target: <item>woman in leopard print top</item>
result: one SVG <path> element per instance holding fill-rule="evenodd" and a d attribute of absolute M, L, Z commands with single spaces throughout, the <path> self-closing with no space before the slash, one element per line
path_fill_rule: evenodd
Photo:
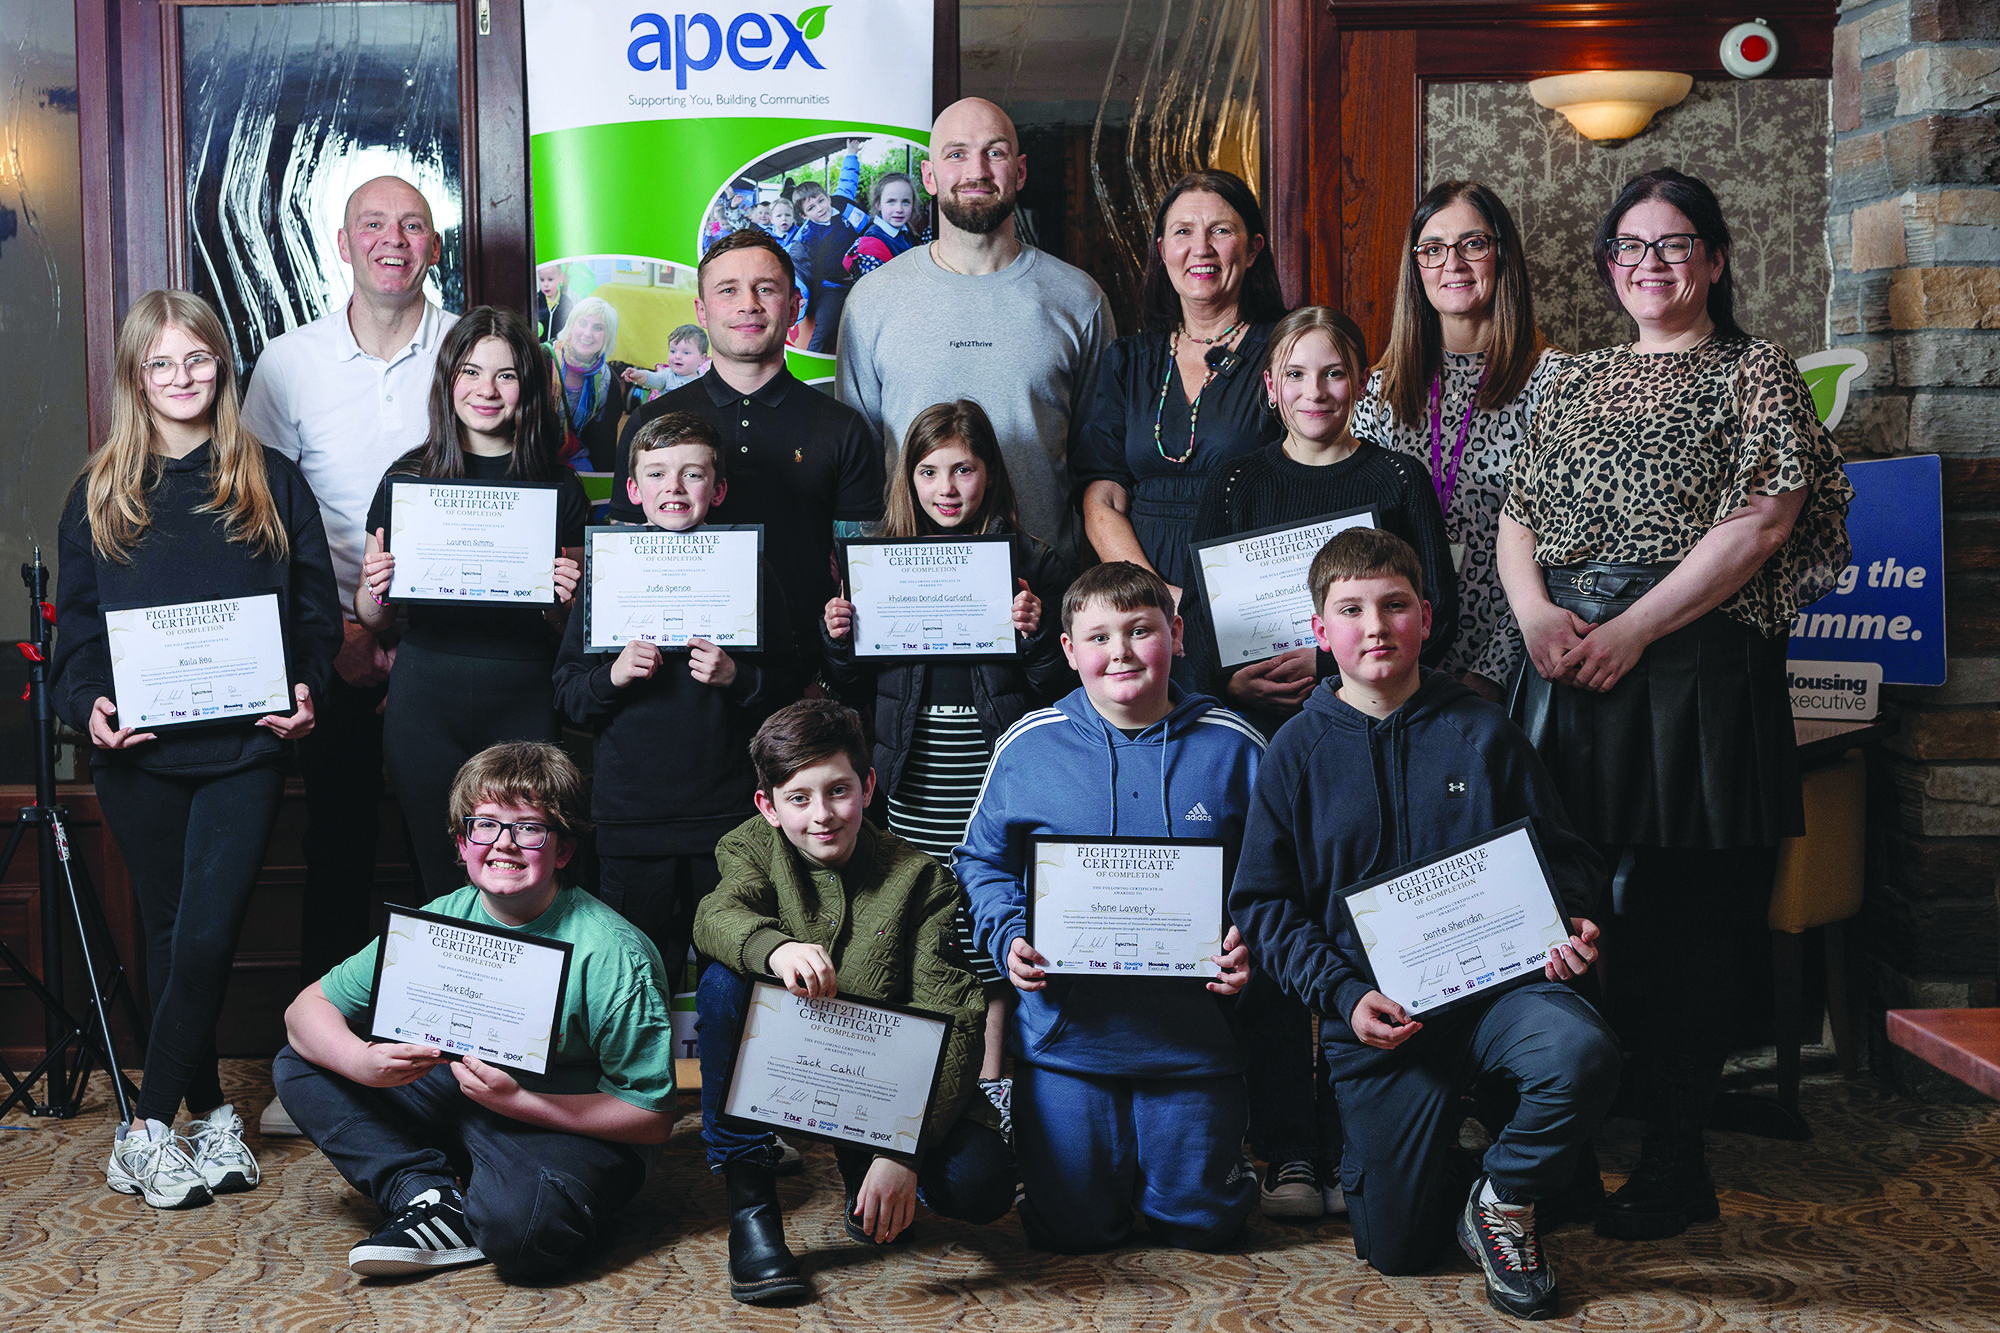
<path fill-rule="evenodd" d="M 1663 1237 L 1719 1215 L 1701 1139 L 1735 1021 L 1742 954 L 1762 935 L 1779 839 L 1803 833 L 1803 811 L 1784 665 L 1792 613 L 1830 589 L 1849 558 L 1844 516 L 1853 492 L 1790 355 L 1735 325 L 1729 234 L 1712 191 L 1700 181 L 1664 168 L 1629 181 L 1599 229 L 1597 269 L 1638 327 L 1638 340 L 1563 361 L 1513 462 L 1499 540 L 1500 570 L 1528 654 L 1509 705 L 1557 779 L 1570 819 L 1625 871 L 1607 942 L 1614 952 L 1612 1012 L 1634 1058 L 1627 1076 L 1650 1116 L 1639 1163 L 1626 1186 L 1599 1208 L 1598 1232 L 1625 1240 Z"/>

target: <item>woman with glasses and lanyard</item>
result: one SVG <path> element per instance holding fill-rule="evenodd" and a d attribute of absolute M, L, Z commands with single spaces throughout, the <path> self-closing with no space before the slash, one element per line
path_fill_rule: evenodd
<path fill-rule="evenodd" d="M 279 810 L 286 764 L 283 743 L 310 733 L 342 633 L 339 599 L 318 504 L 297 465 L 255 440 L 241 425 L 235 370 L 222 324 L 207 303 L 187 292 L 155 290 L 134 301 L 116 335 L 110 430 L 69 495 L 58 529 L 60 569 L 51 701 L 59 717 L 90 738 L 92 777 L 104 816 L 131 876 L 143 924 L 152 1021 L 141 1089 L 131 1124 L 118 1124 L 106 1173 L 109 1187 L 159 1208 L 182 1208 L 258 1184 L 260 1171 L 220 1083 L 214 1040 L 238 938 Z M 274 593 L 293 687 L 278 712 L 195 727 L 141 728 L 134 700 L 117 701 L 104 608 L 165 606 Z M 216 710 L 229 701 L 225 678 L 206 687 Z M 183 1100 L 193 1117 L 176 1134 L 172 1124 Z M 203 686 L 190 680 L 187 699 L 197 699 Z"/>
<path fill-rule="evenodd" d="M 1598 229 L 1597 271 L 1637 326 L 1638 340 L 1565 359 L 1540 402 L 1529 438 L 1516 453 L 1499 539 L 1500 573 L 1524 639 L 1526 658 L 1509 705 L 1555 777 L 1572 823 L 1624 870 L 1605 945 L 1615 956 L 1612 1015 L 1633 1054 L 1627 1077 L 1648 1118 L 1640 1159 L 1626 1185 L 1598 1209 L 1598 1234 L 1632 1240 L 1666 1237 L 1719 1215 L 1702 1136 L 1738 1010 L 1736 980 L 1764 924 L 1779 839 L 1803 833 L 1802 795 L 1784 673 L 1789 623 L 1796 609 L 1829 591 L 1850 556 L 1844 516 L 1853 492 L 1793 360 L 1782 347 L 1746 334 L 1734 321 L 1731 239 L 1714 194 L 1703 181 L 1663 168 L 1628 181 Z"/>
<path fill-rule="evenodd" d="M 1271 327 L 1286 312 L 1274 261 L 1266 244 L 1264 214 L 1249 186 L 1227 171 L 1201 171 L 1185 176 L 1169 190 L 1156 213 L 1142 289 L 1143 331 L 1119 340 L 1106 351 L 1099 373 L 1097 398 L 1070 464 L 1081 494 L 1085 534 L 1100 559 L 1129 561 L 1157 572 L 1180 598 L 1194 576 L 1188 539 L 1209 475 L 1223 464 L 1281 438 L 1284 430 L 1266 403 L 1262 375 Z M 1183 658 L 1175 663 L 1175 680 L 1192 686 Z"/>
<path fill-rule="evenodd" d="M 1536 326 L 1520 235 L 1504 202 L 1478 182 L 1447 181 L 1429 190 L 1412 215 L 1386 352 L 1373 372 L 1349 426 L 1353 435 L 1425 463 L 1442 512 L 1457 578 L 1458 632 L 1440 664 L 1475 692 L 1498 701 L 1521 654 L 1520 638 L 1494 560 L 1507 469 L 1560 358 Z"/>

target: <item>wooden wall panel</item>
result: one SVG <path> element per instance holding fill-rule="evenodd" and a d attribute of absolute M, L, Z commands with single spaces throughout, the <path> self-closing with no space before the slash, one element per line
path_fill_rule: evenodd
<path fill-rule="evenodd" d="M 1338 301 L 1366 334 L 1370 359 L 1385 346 L 1403 237 L 1416 196 L 1418 105 L 1414 71 L 1418 40 L 1414 31 L 1362 31 L 1342 33 L 1340 212 Z"/>

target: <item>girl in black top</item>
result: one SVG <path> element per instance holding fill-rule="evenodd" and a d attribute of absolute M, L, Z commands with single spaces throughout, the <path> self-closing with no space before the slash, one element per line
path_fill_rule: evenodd
<path fill-rule="evenodd" d="M 948 660 L 858 660 L 853 647 L 853 604 L 838 595 L 825 605 L 821 644 L 829 684 L 850 703 L 874 702 L 875 770 L 887 802 L 889 829 L 946 864 L 965 831 L 996 740 L 1032 708 L 1045 706 L 1074 688 L 1075 678 L 1061 653 L 1057 608 L 1072 578 L 1070 569 L 1041 541 L 1019 531 L 1014 493 L 990 421 L 976 402 L 933 404 L 911 421 L 880 536 L 902 540 L 1005 533 L 1012 538 L 1019 588 L 1011 613 L 1022 644 L 1015 660 L 970 665 Z M 1004 1018 L 1004 985 L 978 948 L 966 947 L 965 956 L 990 989 L 984 1081 L 999 1078 Z M 969 947 L 969 920 L 961 913 L 961 934 Z"/>
<path fill-rule="evenodd" d="M 520 740 L 556 741 L 560 733 L 551 676 L 557 646 L 578 582 L 588 502 L 572 470 L 558 460 L 563 438 L 551 391 L 551 372 L 528 323 L 513 311 L 482 305 L 455 323 L 440 349 L 430 400 L 430 437 L 387 471 L 370 509 L 362 578 L 354 603 L 359 622 L 378 635 L 390 629 L 396 613 L 387 600 L 396 555 L 385 549 L 391 477 L 421 477 L 480 483 L 554 483 L 560 487 L 554 573 L 557 603 L 543 611 L 527 607 L 411 605 L 391 672 L 384 716 L 384 759 L 406 820 L 424 890 L 431 898 L 450 893 L 464 884 L 446 810 L 451 782 L 465 760 L 494 744 Z"/>
<path fill-rule="evenodd" d="M 213 1041 L 240 929 L 275 821 L 284 784 L 281 743 L 307 735 L 342 634 L 337 592 L 317 501 L 296 466 L 242 430 L 234 367 L 220 320 L 199 296 L 156 289 L 132 304 L 117 333 L 111 431 L 72 490 L 60 522 L 58 619 L 51 688 L 56 713 L 92 740 L 91 769 L 101 808 L 131 875 L 145 933 L 152 1027 L 134 1121 L 116 1129 L 106 1182 L 159 1208 L 187 1207 L 259 1183 L 258 1163 L 241 1141 L 242 1122 L 222 1097 Z M 292 712 L 157 733 L 120 725 L 101 606 L 172 604 L 275 592 L 294 682 Z M 170 1126 L 183 1099 L 194 1117 L 177 1136 Z"/>

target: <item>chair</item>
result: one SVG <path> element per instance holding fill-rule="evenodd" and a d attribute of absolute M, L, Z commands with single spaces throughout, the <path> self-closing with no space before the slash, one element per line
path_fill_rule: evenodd
<path fill-rule="evenodd" d="M 1767 920 L 1773 934 L 1775 1031 L 1780 1105 L 1795 1116 L 1799 1113 L 1803 932 L 1823 927 L 1826 964 L 1826 1000 L 1841 1070 L 1848 1077 L 1857 1073 L 1856 1046 L 1850 1023 L 1845 966 L 1844 922 L 1858 912 L 1862 904 L 1867 762 L 1858 750 L 1803 774 L 1806 836 L 1781 843 Z"/>

